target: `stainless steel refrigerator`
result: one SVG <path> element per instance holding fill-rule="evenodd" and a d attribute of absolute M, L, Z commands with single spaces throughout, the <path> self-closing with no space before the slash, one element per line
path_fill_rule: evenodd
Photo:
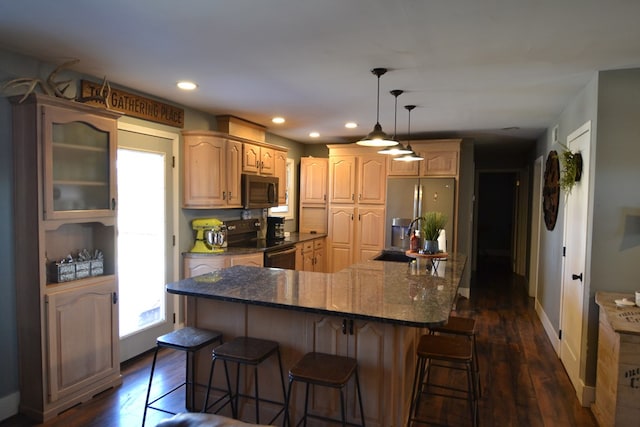
<path fill-rule="evenodd" d="M 453 227 L 455 220 L 455 178 L 436 178 L 394 177 L 387 180 L 387 196 L 385 226 L 385 248 L 406 250 L 410 247 L 408 237 L 400 242 L 396 237 L 392 245 L 392 235 L 398 236 L 400 228 L 396 225 L 392 231 L 392 222 L 394 218 L 400 218 L 412 220 L 430 211 L 443 212 L 448 219 L 445 229 L 446 250 L 450 250 L 455 237 Z"/>

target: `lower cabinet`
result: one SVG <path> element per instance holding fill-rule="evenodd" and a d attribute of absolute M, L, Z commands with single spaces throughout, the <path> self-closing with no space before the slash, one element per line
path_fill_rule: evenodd
<path fill-rule="evenodd" d="M 213 272 L 224 268 L 236 265 L 245 265 L 263 267 L 263 259 L 264 257 L 262 252 L 237 255 L 223 255 L 213 254 L 208 256 L 187 254 L 184 255 L 184 278 L 192 277 Z"/>
<path fill-rule="evenodd" d="M 92 397 L 96 388 L 113 381 L 120 384 L 117 289 L 114 277 L 105 276 L 106 280 L 96 279 L 97 283 L 86 286 L 47 293 L 45 299 L 47 322 L 47 346 L 46 363 L 49 380 L 47 389 L 48 399 L 53 405 L 68 398 L 86 393 Z"/>
<path fill-rule="evenodd" d="M 299 270 L 305 271 L 326 272 L 326 261 L 325 263 L 326 255 L 325 238 L 320 238 L 298 243 L 296 246 L 296 269 Z"/>
<path fill-rule="evenodd" d="M 309 341 L 306 345 L 309 351 L 313 351 L 355 357 L 358 361 L 358 369 L 366 426 L 387 426 L 396 424 L 389 418 L 392 403 L 393 361 L 396 356 L 393 351 L 394 327 L 386 324 L 341 318 L 331 316 L 309 315 L 307 319 L 307 337 Z M 316 386 L 310 396 L 309 408 L 313 413 L 334 418 L 340 418 L 340 400 L 339 391 Z M 352 380 L 347 387 L 347 422 L 360 423 L 360 416 L 355 384 Z"/>
<path fill-rule="evenodd" d="M 329 217 L 329 232 L 330 238 L 329 259 L 331 272 L 337 272 L 355 263 L 370 259 L 379 253 L 384 247 L 384 229 L 385 211 L 384 207 L 370 206 L 363 206 L 355 207 L 348 205 L 335 205 L 330 208 Z"/>

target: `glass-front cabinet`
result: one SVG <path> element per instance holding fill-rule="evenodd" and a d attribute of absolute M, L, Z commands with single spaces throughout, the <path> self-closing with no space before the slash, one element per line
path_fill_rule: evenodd
<path fill-rule="evenodd" d="M 44 219 L 61 219 L 115 216 L 116 201 L 115 192 L 115 137 L 117 130 L 115 121 L 106 118 L 51 106 L 43 106 L 44 168 Z"/>

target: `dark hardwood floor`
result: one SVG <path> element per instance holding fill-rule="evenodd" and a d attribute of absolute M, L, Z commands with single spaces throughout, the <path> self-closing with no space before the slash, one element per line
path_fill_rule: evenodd
<path fill-rule="evenodd" d="M 456 314 L 474 317 L 477 323 L 479 356 L 483 393 L 479 403 L 479 426 L 575 426 L 586 427 L 598 426 L 589 409 L 580 407 L 574 390 L 535 313 L 532 300 L 526 296 L 524 280 L 509 273 L 503 264 L 494 260 L 483 260 L 482 267 L 474 279 L 470 298 L 459 301 Z M 53 420 L 44 424 L 34 424 L 20 414 L 0 423 L 0 427 L 24 427 L 38 425 L 50 427 L 119 427 L 140 426 L 152 354 L 146 354 L 122 364 L 123 386 L 105 392 L 88 402 L 70 409 Z M 466 402 L 435 398 L 423 399 L 421 413 L 429 414 L 435 425 L 452 426 L 469 426 Z M 162 351 L 156 374 L 160 384 L 166 385 L 180 381 L 184 375 L 184 355 L 180 352 Z M 146 426 L 152 426 L 168 415 L 157 411 L 149 410 Z M 446 378 L 452 384 L 464 378 L 448 374 Z"/>

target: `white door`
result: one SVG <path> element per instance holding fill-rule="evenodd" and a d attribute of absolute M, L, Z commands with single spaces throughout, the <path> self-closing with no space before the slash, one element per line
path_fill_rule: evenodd
<path fill-rule="evenodd" d="M 584 303 L 585 287 L 588 282 L 586 267 L 589 197 L 590 121 L 567 137 L 567 144 L 571 151 L 581 153 L 583 160 L 582 178 L 573 188 L 565 200 L 564 237 L 565 252 L 562 283 L 560 323 L 561 330 L 560 357 L 577 393 L 579 400 L 583 402 L 583 394 L 584 385 L 579 376 L 582 352 L 584 313 L 583 307 Z"/>
<path fill-rule="evenodd" d="M 173 208 L 174 201 L 173 140 L 151 129 L 120 125 L 118 136 L 117 170 L 118 184 L 118 252 L 119 318 L 121 360 L 126 360 L 154 347 L 157 337 L 172 330 L 174 322 L 174 298 L 165 292 L 165 285 L 176 278 L 174 272 L 177 267 L 173 254 L 174 218 Z"/>

